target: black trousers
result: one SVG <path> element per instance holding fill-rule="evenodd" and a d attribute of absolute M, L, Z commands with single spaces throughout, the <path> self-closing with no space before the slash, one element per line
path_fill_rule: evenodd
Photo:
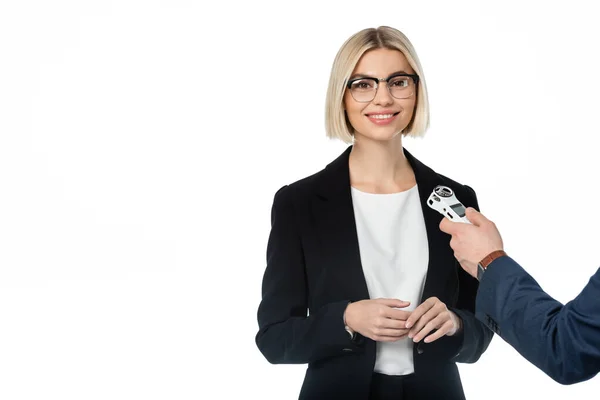
<path fill-rule="evenodd" d="M 376 373 L 373 373 L 372 381 L 370 391 L 369 400 L 451 400 L 465 399 L 464 395 L 456 393 L 453 394 L 441 392 L 439 387 L 436 387 L 435 381 L 431 381 L 432 377 L 430 377 L 426 380 L 416 378 L 415 374 L 397 376 L 393 376 Z"/>
<path fill-rule="evenodd" d="M 374 373 L 372 379 L 369 400 L 399 400 L 414 399 L 412 393 L 414 390 L 414 374 L 393 376 L 376 373 Z"/>

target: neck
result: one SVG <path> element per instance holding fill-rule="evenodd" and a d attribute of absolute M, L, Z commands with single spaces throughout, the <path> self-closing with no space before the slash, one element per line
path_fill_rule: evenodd
<path fill-rule="evenodd" d="M 404 154 L 402 144 L 402 136 L 399 135 L 390 141 L 378 141 L 367 139 L 363 137 L 357 137 L 351 152 L 349 160 L 350 177 L 351 185 L 360 190 L 373 193 L 392 193 L 407 190 L 414 186 L 416 182 L 412 168 Z"/>

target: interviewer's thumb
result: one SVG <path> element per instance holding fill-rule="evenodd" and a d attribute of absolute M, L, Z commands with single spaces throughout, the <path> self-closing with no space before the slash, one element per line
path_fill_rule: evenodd
<path fill-rule="evenodd" d="M 468 207 L 466 210 L 466 216 L 471 223 L 476 226 L 480 226 L 485 223 L 490 222 L 489 221 L 484 215 L 480 213 L 472 207 Z"/>

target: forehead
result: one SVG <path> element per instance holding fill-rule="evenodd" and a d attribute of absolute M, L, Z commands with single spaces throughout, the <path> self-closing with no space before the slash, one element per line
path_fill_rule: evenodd
<path fill-rule="evenodd" d="M 356 74 L 379 77 L 385 77 L 391 74 L 399 71 L 403 71 L 407 73 L 415 73 L 403 53 L 397 50 L 394 50 L 383 48 L 376 49 L 370 50 L 363 54 L 353 71 L 352 75 L 358 75 Z"/>

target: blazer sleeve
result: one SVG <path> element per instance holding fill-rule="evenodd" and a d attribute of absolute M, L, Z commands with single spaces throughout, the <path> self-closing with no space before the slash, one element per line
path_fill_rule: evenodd
<path fill-rule="evenodd" d="M 275 195 L 271 217 L 271 230 L 267 247 L 267 264 L 262 283 L 262 300 L 258 309 L 258 320 L 259 330 L 256 336 L 256 345 L 268 361 L 275 364 L 303 364 L 334 356 L 340 356 L 363 351 L 361 344 L 351 340 L 349 334 L 344 330 L 343 314 L 350 301 L 344 300 L 328 304 L 316 310 L 311 310 L 308 317 L 308 292 L 302 244 L 295 219 L 292 188 L 284 186 Z"/>
<path fill-rule="evenodd" d="M 456 261 L 457 264 L 459 287 L 458 299 L 455 307 L 448 308 L 462 319 L 463 327 L 462 333 L 456 337 L 458 351 L 451 360 L 455 362 L 468 363 L 473 363 L 477 361 L 487 348 L 493 337 L 493 332 L 483 323 L 475 317 L 475 309 L 477 292 L 479 284 L 477 280 L 464 271 Z M 471 198 L 465 205 L 470 206 L 478 210 L 479 208 L 475 192 L 471 187 L 464 185 Z M 452 336 L 447 338 L 452 340 Z"/>
<path fill-rule="evenodd" d="M 554 299 L 542 290 L 538 284 L 518 263 L 508 256 L 504 256 L 493 261 L 488 267 L 482 279 L 477 300 L 477 318 L 483 320 L 523 356 L 560 384 L 572 384 L 589 379 L 600 372 L 600 268 L 580 294 L 573 300 L 564 305 Z"/>

